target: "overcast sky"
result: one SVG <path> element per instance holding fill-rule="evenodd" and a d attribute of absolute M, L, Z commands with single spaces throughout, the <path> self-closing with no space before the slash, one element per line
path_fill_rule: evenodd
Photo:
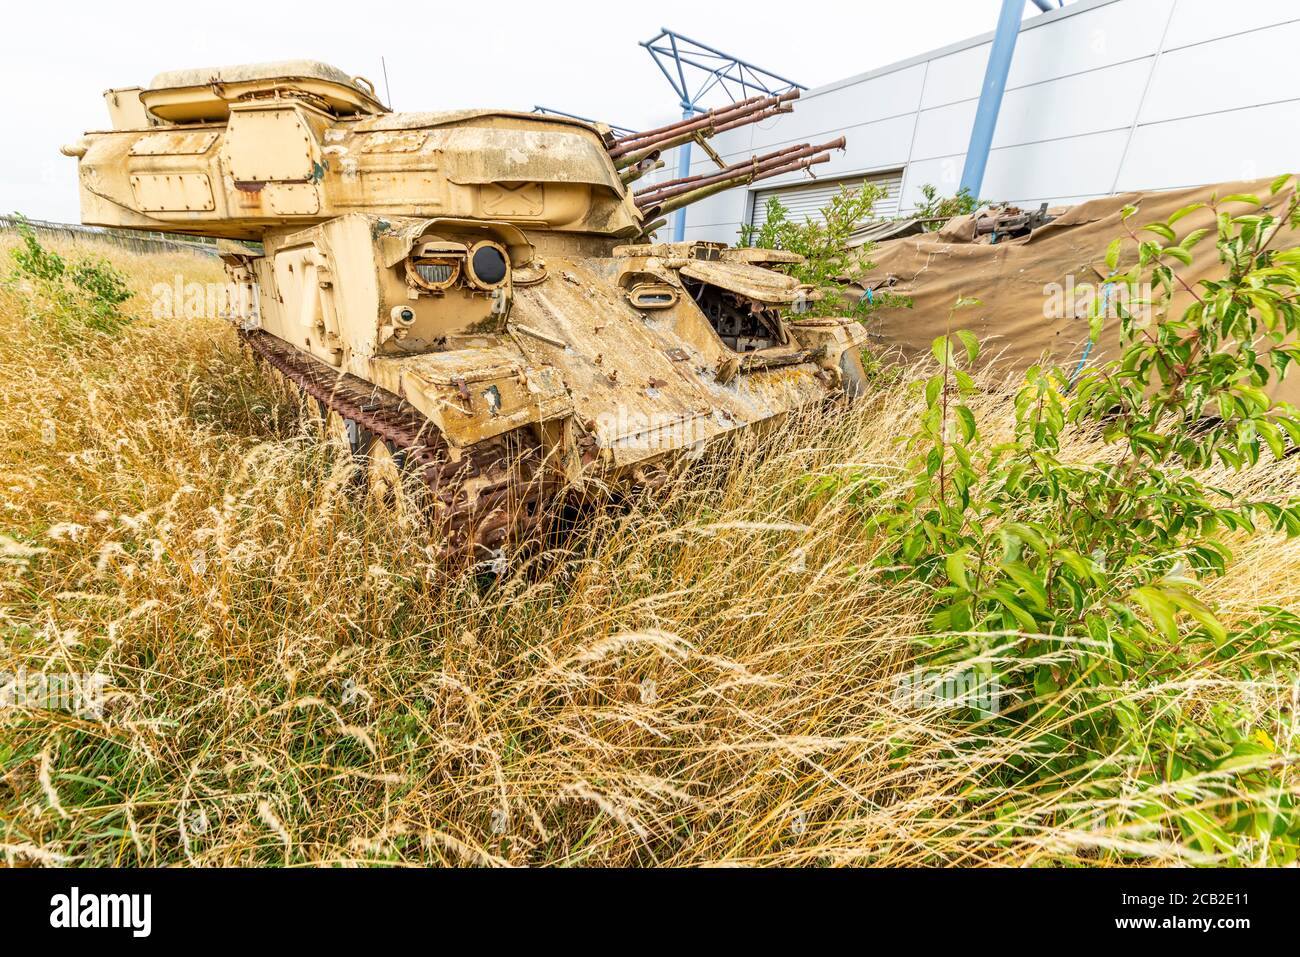
<path fill-rule="evenodd" d="M 488 0 L 452 4 L 379 0 L 352 0 L 105 3 L 41 0 L 6 5 L 6 41 L 0 72 L 9 101 L 0 120 L 3 172 L 0 178 L 0 211 L 63 222 L 79 221 L 75 161 L 58 155 L 58 147 L 107 124 L 103 89 L 146 84 L 163 70 L 300 58 L 323 60 L 384 87 L 380 57 L 386 60 L 393 105 L 398 111 L 490 106 L 527 110 L 538 104 L 635 128 L 650 128 L 679 116 L 672 90 L 639 44 L 666 26 L 810 87 L 835 81 L 994 29 L 1000 0 L 732 0 L 711 3 L 695 0 L 580 2 L 576 0 Z"/>

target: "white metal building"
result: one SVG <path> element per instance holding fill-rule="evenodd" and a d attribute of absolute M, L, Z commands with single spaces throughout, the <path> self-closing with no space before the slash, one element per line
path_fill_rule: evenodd
<path fill-rule="evenodd" d="M 1174 188 L 1300 171 L 1300 1 L 1282 0 L 1079 0 L 1062 8 L 1023 21 L 981 194 L 983 198 L 1029 204 L 1066 204 L 1124 191 Z M 795 143 L 822 143 L 845 133 L 849 148 L 816 168 L 816 182 L 800 173 L 724 193 L 687 208 L 686 238 L 734 242 L 741 224 L 762 218 L 766 197 L 775 193 L 797 213 L 816 211 L 834 189 L 870 178 L 888 183 L 889 199 L 876 210 L 885 217 L 910 211 L 920 200 L 920 186 L 931 182 L 946 196 L 957 191 L 990 50 L 992 33 L 878 70 L 805 92 L 792 114 L 717 136 L 712 144 L 729 163 Z M 695 149 L 691 173 L 710 171 L 713 163 Z"/>

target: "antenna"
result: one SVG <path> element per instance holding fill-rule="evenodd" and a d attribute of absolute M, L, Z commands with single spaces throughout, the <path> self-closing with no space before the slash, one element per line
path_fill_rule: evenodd
<path fill-rule="evenodd" d="M 699 104 L 717 90 L 733 104 L 754 96 L 774 96 L 794 90 L 803 90 L 807 87 L 669 29 L 663 27 L 659 34 L 641 44 L 650 54 L 678 97 L 684 120 L 707 111 Z M 681 179 L 689 177 L 691 144 L 689 140 L 680 147 L 678 174 Z M 674 242 L 684 241 L 686 214 L 683 208 L 678 211 L 674 225 Z"/>
<path fill-rule="evenodd" d="M 630 128 L 600 121 L 576 114 L 535 104 L 532 112 L 541 115 L 553 115 L 573 119 L 592 124 L 602 123 L 606 126 L 618 137 L 627 136 L 635 136 L 638 132 Z"/>
<path fill-rule="evenodd" d="M 385 94 L 388 107 L 392 109 L 392 103 L 391 92 L 385 59 L 381 54 L 381 66 L 385 87 Z"/>

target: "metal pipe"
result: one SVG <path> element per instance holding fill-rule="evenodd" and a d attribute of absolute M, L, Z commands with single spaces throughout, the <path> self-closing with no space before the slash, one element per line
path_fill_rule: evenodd
<path fill-rule="evenodd" d="M 781 106 L 799 97 L 799 91 L 795 90 L 783 94 L 767 97 L 754 97 L 729 106 L 702 113 L 694 105 L 682 104 L 686 114 L 682 120 L 650 132 L 616 140 L 610 148 L 611 155 L 618 158 L 634 151 L 639 151 L 649 146 L 660 145 L 666 140 L 675 138 L 686 132 L 699 131 L 711 136 L 716 126 L 726 125 L 730 128 L 739 121 L 769 109 Z"/>
<path fill-rule="evenodd" d="M 666 140 L 660 141 L 614 158 L 615 167 L 620 170 L 653 156 L 657 156 L 682 144 L 694 141 L 697 136 L 702 135 L 697 131 L 688 131 Z"/>
<path fill-rule="evenodd" d="M 668 220 L 665 218 L 660 218 L 644 226 L 638 238 L 647 238 L 667 224 Z"/>
<path fill-rule="evenodd" d="M 635 192 L 637 199 L 641 200 L 648 196 L 662 193 L 683 186 L 707 185 L 721 178 L 726 178 L 734 174 L 747 172 L 773 160 L 782 158 L 797 151 L 809 149 L 808 143 L 785 148 L 762 156 L 755 156 L 741 162 L 729 165 L 710 174 L 698 174 L 651 185 Z"/>
<path fill-rule="evenodd" d="M 1053 6 L 1050 0 L 1031 0 L 1039 10 L 1046 13 L 1059 8 L 1058 6 Z"/>
<path fill-rule="evenodd" d="M 775 165 L 788 163 L 801 158 L 826 152 L 835 149 L 844 149 L 847 141 L 843 136 L 836 140 L 818 145 L 803 144 L 789 147 L 733 164 L 712 174 L 694 176 L 653 185 L 638 192 L 636 196 L 637 203 L 661 201 L 684 192 L 731 178 L 764 172 Z"/>
<path fill-rule="evenodd" d="M 695 107 L 684 108 L 689 114 L 682 120 L 648 134 L 643 134 L 618 140 L 610 149 L 611 155 L 620 156 L 632 151 L 637 151 L 691 131 L 708 129 L 720 121 L 728 121 L 757 111 L 772 104 L 773 98 L 759 98 L 743 101 L 739 104 L 707 112 L 699 111 Z"/>
<path fill-rule="evenodd" d="M 978 108 L 972 131 L 960 187 L 974 197 L 978 197 L 981 190 L 993 138 L 1020 29 L 1025 0 L 1004 0 L 990 54 Z"/>
<path fill-rule="evenodd" d="M 747 125 L 754 124 L 775 116 L 793 112 L 793 107 L 789 105 L 781 105 L 762 110 L 715 126 L 713 131 L 715 135 L 724 132 Z"/>
<path fill-rule="evenodd" d="M 616 168 L 621 170 L 633 165 L 650 156 L 657 156 L 682 144 L 696 141 L 700 138 L 710 138 L 716 134 L 761 121 L 776 115 L 792 112 L 792 107 L 785 105 L 765 109 L 758 112 L 748 114 L 715 127 L 705 127 L 678 133 L 670 138 L 656 141 L 649 145 L 639 146 L 631 152 L 623 152 L 613 156 Z"/>
<path fill-rule="evenodd" d="M 656 157 L 652 159 L 648 158 L 638 163 L 633 167 L 623 170 L 620 177 L 624 186 L 628 186 L 650 172 L 663 168 L 666 164 Z"/>
<path fill-rule="evenodd" d="M 829 162 L 831 158 L 827 154 L 797 160 L 750 178 L 748 174 L 735 176 L 720 182 L 698 188 L 665 200 L 661 206 L 649 208 L 643 211 L 646 217 L 661 216 L 680 210 L 694 203 L 747 182 L 757 182 Z"/>
<path fill-rule="evenodd" d="M 650 130 L 634 133 L 619 137 L 614 143 L 612 148 L 622 147 L 634 143 L 639 144 L 643 142 L 657 139 L 665 135 L 674 133 L 687 124 L 688 120 L 704 118 L 740 111 L 755 104 L 759 101 L 768 98 L 762 95 L 759 95 L 713 110 L 701 117 L 692 114 L 690 118 L 679 121 Z"/>
<path fill-rule="evenodd" d="M 762 156 L 754 156 L 711 173 L 701 174 L 649 186 L 637 193 L 637 200 L 641 201 L 653 196 L 664 199 L 664 194 L 674 194 L 702 185 L 708 185 L 719 180 L 737 175 L 742 175 L 768 168 L 774 163 L 786 162 L 832 148 L 824 146 L 813 147 L 809 143 L 785 148 Z"/>

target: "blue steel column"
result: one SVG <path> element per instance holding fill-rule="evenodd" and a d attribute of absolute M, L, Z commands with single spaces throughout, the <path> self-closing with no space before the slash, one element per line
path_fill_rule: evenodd
<path fill-rule="evenodd" d="M 691 151 L 691 140 L 679 146 L 678 178 L 684 178 L 690 175 Z M 677 213 L 673 228 L 674 242 L 683 242 L 686 224 L 686 207 L 682 207 Z M 683 119 L 691 119 L 695 114 L 695 109 L 692 105 L 684 103 Z"/>
<path fill-rule="evenodd" d="M 1025 0 L 1004 0 L 987 67 L 986 73 L 961 181 L 961 187 L 969 192 L 972 197 L 979 198 L 987 163 L 1023 15 Z"/>

